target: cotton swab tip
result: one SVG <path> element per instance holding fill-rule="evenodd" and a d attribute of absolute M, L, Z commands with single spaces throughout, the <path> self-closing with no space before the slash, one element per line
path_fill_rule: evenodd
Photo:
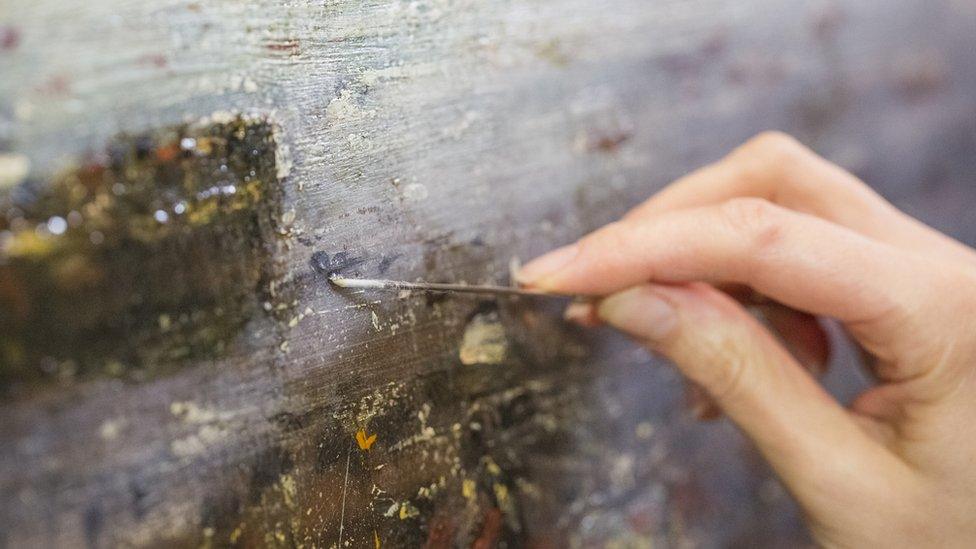
<path fill-rule="evenodd" d="M 365 279 L 347 278 L 333 272 L 328 278 L 333 285 L 343 288 L 385 288 L 387 285 L 386 281 Z"/>

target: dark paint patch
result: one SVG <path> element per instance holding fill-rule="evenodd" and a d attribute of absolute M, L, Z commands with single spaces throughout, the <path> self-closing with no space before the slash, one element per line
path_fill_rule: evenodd
<path fill-rule="evenodd" d="M 84 525 L 84 529 L 87 546 L 92 548 L 99 547 L 99 540 L 104 524 L 103 513 L 96 503 L 90 506 L 85 512 L 83 521 Z"/>
<path fill-rule="evenodd" d="M 362 257 L 351 256 L 348 252 L 339 252 L 331 255 L 323 251 L 319 251 L 312 254 L 310 258 L 310 265 L 314 271 L 327 277 L 336 274 L 348 275 L 359 274 L 352 271 L 352 269 L 366 262 L 366 258 Z"/>
<path fill-rule="evenodd" d="M 425 549 L 449 549 L 454 547 L 454 536 L 457 526 L 451 516 L 438 514 L 432 518 L 428 527 L 428 537 L 424 545 Z"/>
<path fill-rule="evenodd" d="M 287 433 L 301 430 L 304 426 L 303 418 L 295 414 L 288 412 L 280 412 L 267 419 L 280 427 L 283 432 Z"/>
<path fill-rule="evenodd" d="M 377 268 L 379 274 L 385 274 L 388 270 L 394 261 L 400 257 L 399 253 L 393 255 L 389 255 L 382 258 Z"/>
<path fill-rule="evenodd" d="M 149 508 L 147 500 L 148 492 L 143 483 L 137 479 L 129 479 L 127 484 L 129 493 L 131 497 L 131 507 L 133 515 L 136 519 L 140 519 L 144 518 Z"/>
<path fill-rule="evenodd" d="M 447 293 L 428 292 L 424 294 L 424 303 L 427 308 L 431 308 L 435 306 L 448 300 L 451 294 Z"/>
<path fill-rule="evenodd" d="M 248 501 L 252 503 L 259 503 L 263 491 L 278 481 L 281 475 L 291 471 L 294 466 L 294 462 L 290 454 L 279 446 L 272 446 L 259 454 L 250 465 L 251 476 L 248 485 Z"/>
<path fill-rule="evenodd" d="M 237 516 L 241 511 L 243 506 L 239 495 L 232 490 L 216 490 L 206 495 L 201 508 L 200 524 L 205 528 L 215 529 L 224 524 L 227 518 Z"/>
<path fill-rule="evenodd" d="M 596 131 L 587 137 L 586 146 L 586 150 L 591 152 L 612 153 L 616 151 L 619 147 L 633 136 L 633 132 L 627 130 L 620 129 L 613 131 Z"/>
<path fill-rule="evenodd" d="M 479 536 L 472 545 L 472 549 L 491 549 L 497 547 L 502 532 L 503 522 L 503 515 L 500 509 L 496 508 L 491 508 L 485 512 L 483 525 Z"/>
<path fill-rule="evenodd" d="M 344 455 L 348 448 L 348 443 L 343 436 L 344 432 L 340 424 L 335 421 L 327 422 L 321 434 L 315 439 L 318 443 L 316 447 L 316 453 L 315 466 L 318 471 L 327 471 L 335 467 L 344 457 Z"/>

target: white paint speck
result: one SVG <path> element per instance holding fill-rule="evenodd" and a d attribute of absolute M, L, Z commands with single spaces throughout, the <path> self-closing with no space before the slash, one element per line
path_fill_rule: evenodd
<path fill-rule="evenodd" d="M 249 77 L 244 77 L 242 84 L 242 89 L 247 93 L 253 93 L 257 92 L 259 88 L 257 83 Z"/>
<path fill-rule="evenodd" d="M 68 228 L 68 224 L 66 220 L 62 217 L 58 216 L 53 216 L 48 220 L 46 225 L 47 231 L 54 235 L 60 235 L 64 233 Z"/>
<path fill-rule="evenodd" d="M 291 225 L 295 220 L 296 216 L 296 212 L 294 209 L 290 209 L 282 215 L 281 221 L 285 225 Z"/>
<path fill-rule="evenodd" d="M 126 419 L 121 418 L 105 420 L 99 427 L 99 435 L 102 439 L 107 441 L 116 439 L 126 423 Z"/>

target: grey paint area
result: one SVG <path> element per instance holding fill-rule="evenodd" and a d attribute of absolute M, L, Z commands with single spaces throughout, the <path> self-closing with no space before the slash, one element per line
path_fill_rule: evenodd
<path fill-rule="evenodd" d="M 529 258 L 608 222 L 682 173 L 715 159 L 759 130 L 782 128 L 861 176 L 902 208 L 969 243 L 976 242 L 972 178 L 976 170 L 976 7 L 963 1 L 560 0 L 325 2 L 1 1 L 0 10 L 0 151 L 29 161 L 30 173 L 43 178 L 121 132 L 142 132 L 226 111 L 268 116 L 280 127 L 279 164 L 289 236 L 278 257 L 286 268 L 281 281 L 296 297 L 292 322 L 256 316 L 223 357 L 187 365 L 171 375 L 142 382 L 96 379 L 38 389 L 0 403 L 0 543 L 77 545 L 243 543 L 367 546 L 382 537 L 385 547 L 439 540 L 444 509 L 476 509 L 480 518 L 443 527 L 450 544 L 464 544 L 490 533 L 491 508 L 502 508 L 508 543 L 652 543 L 660 545 L 791 545 L 805 538 L 788 498 L 730 424 L 698 425 L 681 411 L 681 383 L 674 373 L 613 333 L 583 334 L 559 323 L 557 309 L 502 304 L 499 311 L 516 354 L 499 365 L 461 365 L 457 351 L 478 301 L 336 293 L 307 266 L 316 250 L 362 258 L 361 273 L 392 278 L 504 283 L 511 257 Z M 437 461 L 468 444 L 451 433 L 485 428 L 484 410 L 498 420 L 471 463 Z M 826 383 L 845 399 L 860 382 L 851 352 L 841 347 Z M 368 452 L 357 448 L 353 433 L 365 426 L 379 438 Z M 463 481 L 479 476 L 479 495 L 466 504 Z M 419 490 L 442 477 L 444 496 Z M 504 486 L 518 507 L 507 507 L 496 486 Z"/>

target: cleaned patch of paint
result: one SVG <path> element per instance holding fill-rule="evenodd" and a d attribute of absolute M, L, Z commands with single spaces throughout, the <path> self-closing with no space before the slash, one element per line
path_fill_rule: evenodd
<path fill-rule="evenodd" d="M 509 349 L 509 342 L 497 311 L 488 311 L 475 314 L 469 321 L 464 332 L 459 352 L 459 358 L 462 364 L 467 365 L 485 364 L 489 365 L 502 363 L 506 359 Z"/>
<path fill-rule="evenodd" d="M 283 296 L 268 289 L 281 273 L 275 260 L 281 212 L 281 190 L 277 175 L 275 126 L 266 119 L 227 115 L 138 135 L 120 135 L 103 150 L 46 180 L 34 180 L 30 175 L 21 183 L 0 191 L 0 333 L 0 384 L 53 377 L 67 380 L 78 374 L 152 373 L 197 357 L 213 357 L 221 354 L 264 301 L 273 312 Z M 19 178 L 25 161 L 13 158 L 13 174 Z"/>

